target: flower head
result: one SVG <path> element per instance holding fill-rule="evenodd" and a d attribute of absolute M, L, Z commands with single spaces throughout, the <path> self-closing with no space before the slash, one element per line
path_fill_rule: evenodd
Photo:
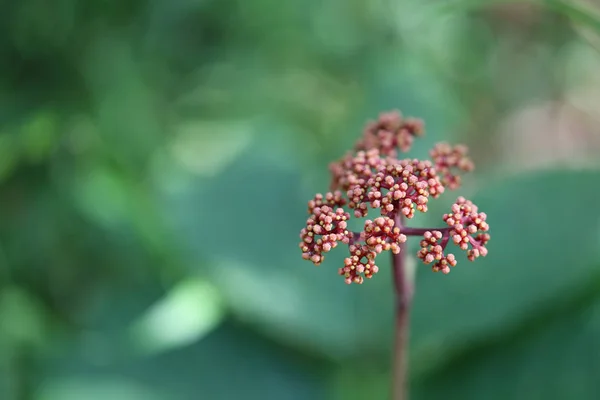
<path fill-rule="evenodd" d="M 367 151 L 359 151 L 354 154 L 349 152 L 342 160 L 330 164 L 330 170 L 332 177 L 331 190 L 339 189 L 345 191 L 356 186 L 364 186 L 370 177 L 379 170 L 382 166 L 386 165 L 386 159 L 381 157 L 380 152 L 376 149 L 371 149 Z"/>
<path fill-rule="evenodd" d="M 319 265 L 324 259 L 323 253 L 327 253 L 337 246 L 338 242 L 349 243 L 352 237 L 352 233 L 347 230 L 347 221 L 351 216 L 340 207 L 334 209 L 331 205 L 322 204 L 324 199 L 322 195 L 318 194 L 315 199 L 310 201 L 308 205 L 308 209 L 311 214 L 306 223 L 306 227 L 301 230 L 300 236 L 302 240 L 300 244 L 303 258 L 312 261 L 315 265 Z M 325 200 L 329 198 L 331 202 L 335 202 L 336 194 L 329 193 L 325 196 Z"/>
<path fill-rule="evenodd" d="M 355 150 L 361 150 L 378 149 L 381 154 L 385 156 L 396 157 L 398 153 L 398 149 L 402 152 L 406 152 L 410 150 L 415 137 L 421 136 L 424 131 L 424 126 L 421 120 L 413 118 L 403 119 L 402 115 L 398 110 L 381 113 L 377 121 L 369 122 L 365 128 L 363 138 L 356 143 Z"/>
<path fill-rule="evenodd" d="M 452 205 L 452 213 L 444 214 L 443 219 L 450 228 L 449 234 L 453 242 L 461 249 L 467 251 L 467 256 L 470 261 L 474 261 L 478 257 L 487 255 L 488 251 L 485 246 L 490 239 L 490 235 L 488 234 L 489 226 L 486 221 L 487 217 L 486 213 L 479 212 L 477 207 L 471 201 L 467 200 L 463 197 L 459 197 L 456 202 Z"/>
<path fill-rule="evenodd" d="M 408 218 L 413 218 L 415 211 L 426 212 L 429 197 L 437 198 L 445 190 L 430 161 L 408 160 L 408 159 L 389 164 L 370 179 L 368 183 L 370 189 L 368 195 L 371 207 L 381 209 L 382 214 L 396 211 Z"/>
<path fill-rule="evenodd" d="M 315 196 L 314 199 L 308 202 L 308 213 L 313 215 L 315 208 L 319 208 L 326 205 L 330 207 L 341 207 L 345 205 L 347 201 L 342 196 L 342 194 L 339 190 L 334 192 L 329 192 L 324 196 L 320 193 Z"/>
<path fill-rule="evenodd" d="M 406 235 L 402 234 L 400 228 L 395 225 L 395 221 L 386 216 L 376 218 L 374 221 L 368 220 L 365 222 L 364 233 L 364 239 L 367 246 L 378 254 L 384 251 L 391 250 L 394 254 L 398 254 L 400 251 L 400 244 L 406 242 L 407 238 Z"/>
<path fill-rule="evenodd" d="M 344 266 L 338 270 L 338 273 L 344 277 L 347 284 L 355 283 L 362 284 L 365 277 L 369 279 L 378 272 L 379 268 L 375 263 L 376 252 L 372 251 L 367 245 L 358 245 L 354 244 L 349 246 L 350 256 L 344 259 Z"/>
<path fill-rule="evenodd" d="M 446 274 L 450 272 L 450 267 L 454 267 L 457 263 L 454 255 L 450 253 L 445 255 L 444 248 L 447 242 L 447 237 L 445 237 L 441 231 L 433 230 L 435 231 L 426 231 L 423 236 L 423 240 L 421 240 L 420 245 L 421 249 L 417 254 L 420 259 L 426 264 L 434 262 L 432 269 L 435 273 L 440 271 Z"/>
<path fill-rule="evenodd" d="M 408 236 L 421 236 L 420 249 L 416 256 L 426 264 L 431 264 L 433 271 L 447 273 L 458 263 L 453 253 L 446 253 L 447 244 L 452 243 L 467 252 L 467 258 L 472 261 L 478 257 L 488 255 L 486 245 L 490 238 L 486 214 L 479 212 L 473 203 L 460 196 L 452 206 L 452 212 L 442 216 L 447 227 L 431 229 L 411 228 L 404 225 L 403 221 L 414 217 L 417 211 L 423 213 L 428 211 L 429 200 L 438 198 L 447 189 L 456 189 L 460 184 L 459 173 L 473 171 L 473 164 L 467 157 L 467 149 L 463 146 L 451 146 L 445 143 L 438 144 L 429 152 L 432 160 L 396 159 L 398 151 L 405 152 L 410 148 L 415 137 L 423 135 L 423 123 L 415 119 L 403 119 L 399 112 L 382 113 L 377 121 L 369 123 L 365 129 L 363 137 L 357 142 L 354 153 L 349 153 L 342 159 L 330 165 L 332 191 L 324 195 L 318 194 L 308 203 L 309 216 L 300 234 L 302 257 L 318 265 L 324 260 L 324 254 L 330 251 L 340 243 L 348 245 L 349 254 L 339 272 L 347 284 L 360 283 L 376 274 L 379 269 L 375 262 L 377 256 L 386 250 L 396 255 L 401 253 Z M 351 232 L 348 226 L 352 211 L 354 219 L 367 216 L 369 209 L 378 209 L 380 216 L 365 221 L 363 231 Z"/>
<path fill-rule="evenodd" d="M 467 157 L 468 151 L 467 147 L 463 145 L 452 146 L 447 143 L 443 142 L 435 145 L 433 149 L 429 152 L 432 159 L 444 185 L 451 190 L 455 190 L 460 186 L 461 182 L 460 172 L 471 172 L 474 168 L 473 162 Z"/>

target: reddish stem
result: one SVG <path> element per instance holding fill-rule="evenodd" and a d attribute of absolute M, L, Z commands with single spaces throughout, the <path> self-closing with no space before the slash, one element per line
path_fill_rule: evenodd
<path fill-rule="evenodd" d="M 449 241 L 449 235 L 445 232 L 444 231 L 444 235 L 442 240 L 441 243 L 442 250 L 445 250 L 447 245 Z"/>
<path fill-rule="evenodd" d="M 361 232 L 353 232 L 353 236 L 350 241 L 350 244 L 352 244 L 360 240 L 361 238 Z"/>
<path fill-rule="evenodd" d="M 395 291 L 395 328 L 394 351 L 393 374 L 392 386 L 393 400 L 408 400 L 408 353 L 410 310 L 414 289 L 414 285 L 407 269 L 406 260 L 406 246 L 402 242 L 399 254 L 392 255 L 393 276 Z M 403 234 L 406 228 L 403 227 L 403 219 L 401 215 L 396 215 L 394 219 L 397 226 L 401 227 Z"/>
<path fill-rule="evenodd" d="M 414 291 L 414 283 L 411 274 L 406 265 L 406 243 L 400 243 L 400 252 L 392 255 L 392 266 L 395 296 L 395 319 L 394 352 L 392 388 L 392 400 L 407 400 L 409 391 L 408 376 L 408 356 L 410 313 Z M 451 227 L 437 228 L 413 228 L 404 226 L 404 217 L 398 213 L 392 212 L 386 215 L 394 220 L 396 226 L 400 227 L 401 233 L 410 236 L 422 236 L 428 231 L 440 231 L 443 235 L 441 245 L 444 250 L 448 243 Z M 361 239 L 361 232 L 353 232 L 350 244 L 355 243 Z"/>

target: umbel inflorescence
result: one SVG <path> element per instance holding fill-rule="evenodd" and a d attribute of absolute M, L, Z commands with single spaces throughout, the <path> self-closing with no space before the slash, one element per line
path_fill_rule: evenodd
<path fill-rule="evenodd" d="M 424 134 L 423 123 L 415 118 L 404 119 L 398 111 L 381 114 L 378 120 L 367 125 L 355 148 L 344 157 L 330 165 L 331 177 L 331 191 L 324 195 L 318 194 L 308 204 L 309 217 L 300 233 L 302 257 L 318 265 L 323 262 L 326 254 L 341 243 L 348 246 L 349 254 L 339 272 L 348 284 L 355 283 L 362 284 L 365 278 L 370 278 L 380 270 L 376 264 L 376 257 L 385 250 L 396 254 L 400 253 L 408 236 L 421 236 L 420 249 L 416 256 L 426 264 L 431 264 L 433 271 L 447 273 L 457 264 L 455 255 L 445 250 L 450 242 L 467 253 L 467 258 L 472 261 L 487 254 L 486 245 L 490 238 L 485 213 L 480 212 L 472 202 L 460 196 L 453 205 L 449 213 L 443 215 L 444 227 L 432 229 L 412 228 L 405 225 L 405 220 L 414 218 L 416 212 L 427 212 L 429 200 L 437 198 L 446 190 L 456 190 L 461 184 L 460 173 L 473 171 L 474 165 L 468 157 L 466 147 L 439 143 L 430 152 L 431 160 L 401 159 L 398 155 L 409 151 L 414 139 Z M 380 214 L 372 219 L 366 219 L 363 230 L 359 232 L 350 231 L 348 223 L 352 217 L 359 218 L 367 217 L 372 210 Z"/>

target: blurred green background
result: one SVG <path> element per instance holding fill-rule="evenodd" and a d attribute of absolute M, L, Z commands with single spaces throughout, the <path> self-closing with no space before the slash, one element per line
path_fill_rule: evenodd
<path fill-rule="evenodd" d="M 344 253 L 337 250 L 319 269 L 301 259 L 297 245 L 309 198 L 328 187 L 327 163 L 343 154 L 360 135 L 365 121 L 393 108 L 426 120 L 427 136 L 416 144 L 412 154 L 421 157 L 438 140 L 469 144 L 478 168 L 460 191 L 488 213 L 492 236 L 489 256 L 471 264 L 463 258 L 448 277 L 419 265 L 410 350 L 413 399 L 600 399 L 600 14 L 594 1 L 495 2 L 402 0 L 6 0 L 0 9 L 0 400 L 387 399 L 393 319 L 389 264 L 383 260 L 380 273 L 362 286 L 346 286 L 336 272 Z M 437 225 L 457 194 L 451 192 L 414 220 L 415 226 Z"/>

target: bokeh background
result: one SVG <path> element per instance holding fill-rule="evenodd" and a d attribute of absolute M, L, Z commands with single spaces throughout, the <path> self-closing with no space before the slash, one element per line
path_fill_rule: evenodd
<path fill-rule="evenodd" d="M 405 0 L 9 0 L 2 2 L 0 20 L 0 400 L 387 399 L 393 319 L 389 263 L 382 262 L 380 274 L 361 286 L 346 286 L 336 273 L 344 251 L 335 251 L 319 269 L 300 258 L 298 233 L 306 218 L 306 201 L 328 186 L 327 163 L 341 156 L 359 136 L 366 121 L 394 108 L 426 120 L 427 135 L 415 145 L 412 155 L 422 158 L 437 140 L 468 143 L 478 167 L 460 190 L 488 213 L 492 236 L 489 256 L 471 264 L 462 258 L 450 275 L 432 274 L 427 266 L 417 266 L 417 294 L 412 318 L 411 385 L 414 399 L 600 399 L 600 14 L 594 1 L 513 2 Z M 415 219 L 415 226 L 436 225 L 457 194 L 451 193 L 436 201 L 430 212 Z"/>

